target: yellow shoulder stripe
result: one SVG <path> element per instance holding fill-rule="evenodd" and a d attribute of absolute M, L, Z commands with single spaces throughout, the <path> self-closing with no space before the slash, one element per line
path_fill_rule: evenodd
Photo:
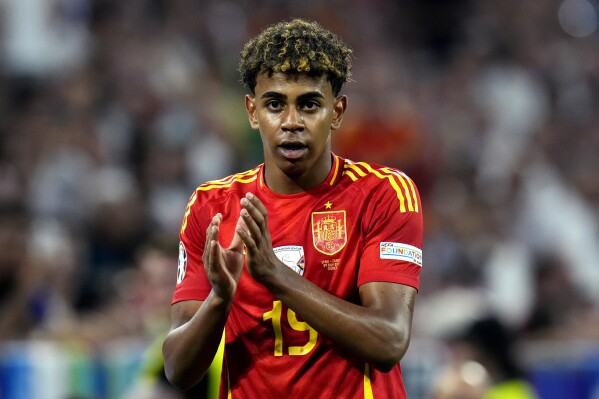
<path fill-rule="evenodd" d="M 365 177 L 367 174 L 360 169 L 356 164 L 352 163 L 345 163 L 347 164 L 343 167 L 346 169 L 351 169 L 357 173 L 360 177 Z"/>
<path fill-rule="evenodd" d="M 207 191 L 216 188 L 226 188 L 231 186 L 234 182 L 247 183 L 253 182 L 257 179 L 257 175 L 259 171 L 259 168 L 256 168 L 249 171 L 232 175 L 226 178 L 218 180 L 209 181 L 205 183 L 198 187 L 198 190 L 203 191 Z"/>
<path fill-rule="evenodd" d="M 411 211 L 419 212 L 419 208 L 416 193 L 415 186 L 412 180 L 402 173 L 396 170 L 392 170 L 386 167 L 381 169 L 384 170 L 382 171 L 393 174 L 398 178 L 402 185 L 406 194 L 406 197 L 408 201 L 408 206 Z M 412 206 L 412 198 L 414 203 Z"/>
<path fill-rule="evenodd" d="M 356 174 L 360 177 L 364 177 L 371 174 L 381 179 L 387 179 L 396 193 L 399 203 L 401 212 L 404 213 L 408 211 L 413 212 L 419 212 L 419 207 L 415 187 L 411 179 L 401 172 L 387 168 L 375 169 L 370 165 L 364 162 L 354 162 L 346 160 L 343 174 L 348 176 L 355 182 L 358 178 Z"/>
<path fill-rule="evenodd" d="M 207 191 L 218 188 L 225 188 L 230 187 L 234 182 L 245 183 L 249 183 L 254 181 L 258 178 L 259 166 L 257 168 L 221 179 L 217 180 L 209 181 L 199 186 L 192 195 L 187 205 L 180 232 L 182 234 L 185 230 L 187 226 L 188 217 L 191 211 L 191 208 L 197 199 L 197 191 Z"/>
<path fill-rule="evenodd" d="M 351 180 L 355 182 L 357 179 L 358 181 L 358 177 L 355 176 L 352 171 L 348 170 L 344 170 L 343 175 L 345 175 L 349 176 Z"/>
<path fill-rule="evenodd" d="M 225 183 L 213 184 L 204 184 L 198 187 L 198 190 L 203 191 L 208 191 L 212 189 L 219 188 L 225 188 L 230 187 L 233 183 L 237 182 L 242 183 L 249 183 L 254 181 L 257 179 L 257 175 L 255 175 L 250 177 L 244 178 L 244 176 L 237 176 L 230 181 Z"/>

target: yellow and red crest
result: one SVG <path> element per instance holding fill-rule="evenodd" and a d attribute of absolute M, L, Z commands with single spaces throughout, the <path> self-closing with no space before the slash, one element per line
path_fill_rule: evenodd
<path fill-rule="evenodd" d="M 345 245 L 347 241 L 346 226 L 346 214 L 344 210 L 339 211 L 317 212 L 312 212 L 312 221 L 313 243 L 315 248 L 320 252 L 329 255 L 333 255 L 340 251 Z"/>

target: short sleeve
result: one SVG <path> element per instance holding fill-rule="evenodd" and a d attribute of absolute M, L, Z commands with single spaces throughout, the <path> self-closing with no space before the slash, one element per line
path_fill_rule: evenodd
<path fill-rule="evenodd" d="M 363 222 L 364 238 L 364 249 L 360 259 L 360 267 L 358 277 L 358 285 L 378 281 L 400 283 L 419 289 L 419 279 L 422 263 L 423 223 L 422 208 L 418 191 L 413 181 L 399 171 L 383 181 L 379 180 L 379 185 L 373 190 Z"/>
<path fill-rule="evenodd" d="M 202 259 L 206 237 L 206 230 L 208 222 L 204 214 L 202 206 L 197 200 L 197 193 L 194 193 L 190 199 L 183 220 L 179 236 L 180 240 L 177 274 L 177 283 L 173 297 L 172 304 L 185 300 L 205 300 L 211 289 L 210 283 L 205 273 Z"/>

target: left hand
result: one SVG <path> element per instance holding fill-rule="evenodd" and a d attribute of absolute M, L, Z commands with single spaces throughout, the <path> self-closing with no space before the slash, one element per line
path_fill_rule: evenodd
<path fill-rule="evenodd" d="M 271 236 L 268 228 L 267 221 L 268 217 L 266 208 L 258 198 L 251 193 L 247 193 L 245 197 L 240 200 L 242 208 L 240 212 L 240 217 L 246 225 L 247 230 L 240 227 L 237 228 L 237 233 L 244 243 L 247 249 L 246 262 L 247 267 L 251 276 L 259 282 L 271 275 L 276 269 L 280 262 L 274 253 L 272 246 Z"/>

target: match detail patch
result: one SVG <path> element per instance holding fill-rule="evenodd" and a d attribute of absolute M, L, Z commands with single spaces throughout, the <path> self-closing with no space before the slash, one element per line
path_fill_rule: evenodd
<path fill-rule="evenodd" d="M 177 284 L 181 284 L 185 276 L 187 267 L 187 256 L 186 249 L 184 243 L 180 241 L 179 246 L 178 266 L 177 273 Z"/>
<path fill-rule="evenodd" d="M 399 260 L 413 263 L 419 266 L 422 266 L 422 250 L 416 247 L 406 244 L 401 243 L 385 242 L 380 242 L 380 259 L 386 259 Z"/>
<path fill-rule="evenodd" d="M 275 248 L 273 250 L 278 259 L 297 273 L 303 277 L 305 264 L 304 250 L 302 246 L 287 245 Z"/>

